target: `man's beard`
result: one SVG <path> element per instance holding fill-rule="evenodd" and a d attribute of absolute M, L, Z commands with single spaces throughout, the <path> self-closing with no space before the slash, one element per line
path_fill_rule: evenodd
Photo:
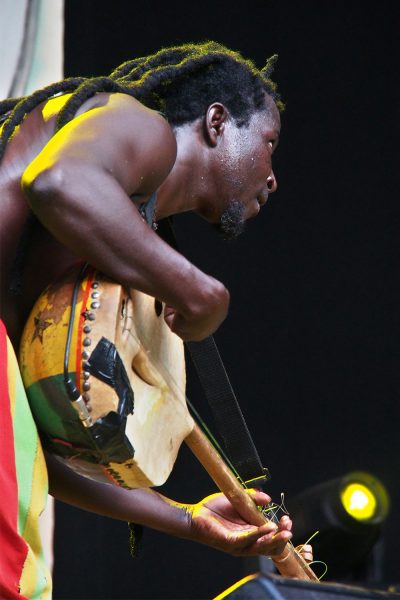
<path fill-rule="evenodd" d="M 215 228 L 222 237 L 226 240 L 232 240 L 238 237 L 243 231 L 245 226 L 244 209 L 242 202 L 235 200 L 231 200 L 221 216 L 219 223 L 214 225 Z"/>

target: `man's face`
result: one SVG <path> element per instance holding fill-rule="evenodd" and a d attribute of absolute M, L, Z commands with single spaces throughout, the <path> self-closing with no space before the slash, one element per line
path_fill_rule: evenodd
<path fill-rule="evenodd" d="M 243 229 L 245 221 L 257 215 L 261 207 L 267 200 L 269 194 L 275 191 L 277 186 L 272 167 L 272 154 L 278 143 L 280 127 L 280 120 L 279 113 L 272 99 L 266 95 L 266 109 L 253 114 L 247 126 L 237 127 L 232 118 L 226 123 L 223 142 L 218 156 L 219 164 L 218 198 L 215 202 L 212 221 L 224 237 L 230 239 L 236 237 Z"/>

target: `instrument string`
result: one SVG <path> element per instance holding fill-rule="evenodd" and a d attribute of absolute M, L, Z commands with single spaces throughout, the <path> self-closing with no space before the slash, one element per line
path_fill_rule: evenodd
<path fill-rule="evenodd" d="M 309 566 L 319 565 L 323 565 L 324 569 L 323 573 L 320 575 L 318 576 L 317 574 L 318 580 L 319 580 L 323 579 L 327 573 L 328 571 L 328 564 L 323 561 L 318 560 L 314 560 L 307 564 L 309 564 Z"/>
<path fill-rule="evenodd" d="M 192 415 L 216 450 L 217 450 L 243 487 L 247 487 L 245 483 L 222 447 L 217 440 L 204 420 L 200 415 L 192 403 L 186 395 L 186 401 L 190 409 Z"/>
<path fill-rule="evenodd" d="M 324 561 L 318 560 L 314 560 L 309 563 L 310 567 L 312 565 L 323 565 L 324 569 L 323 573 L 317 578 L 320 580 L 325 576 L 328 571 L 328 565 Z M 300 553 L 304 547 L 310 543 L 312 539 L 320 533 L 317 529 L 308 539 L 308 540 L 296 548 Z"/>

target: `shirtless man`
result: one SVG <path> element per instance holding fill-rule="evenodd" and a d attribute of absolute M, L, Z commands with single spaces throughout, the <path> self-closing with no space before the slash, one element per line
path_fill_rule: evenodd
<path fill-rule="evenodd" d="M 164 242 L 144 221 L 138 209 L 157 191 L 154 221 L 191 209 L 230 236 L 238 232 L 246 220 L 256 216 L 276 186 L 271 160 L 278 141 L 280 121 L 274 84 L 269 79 L 272 61 L 262 73 L 240 56 L 213 42 L 163 50 L 153 56 L 123 64 L 109 78 L 67 80 L 33 96 L 10 112 L 15 102 L 0 102 L 0 113 L 9 113 L 4 121 L 0 148 L 1 230 L 1 316 L 13 344 L 17 349 L 23 325 L 33 304 L 46 285 L 80 257 L 125 286 L 135 288 L 165 302 L 164 319 L 173 332 L 185 340 L 200 340 L 216 331 L 228 312 L 229 293 L 222 283 L 198 269 Z M 291 519 L 282 516 L 278 530 L 273 524 L 256 528 L 243 522 L 225 498 L 219 494 L 195 505 L 177 504 L 150 490 L 127 490 L 86 480 L 47 456 L 50 493 L 61 500 L 104 515 L 142 524 L 177 536 L 195 540 L 237 555 L 280 555 L 291 536 Z M 256 503 L 265 505 L 270 500 L 266 493 L 253 492 Z M 31 210 L 37 219 L 33 226 L 25 227 Z"/>

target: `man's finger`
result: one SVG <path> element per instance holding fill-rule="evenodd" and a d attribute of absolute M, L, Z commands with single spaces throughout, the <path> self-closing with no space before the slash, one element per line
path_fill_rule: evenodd
<path fill-rule="evenodd" d="M 252 543 L 245 546 L 242 553 L 245 555 L 258 555 L 273 556 L 281 554 L 283 551 L 287 542 L 291 539 L 292 535 L 290 531 L 281 531 L 276 534 L 270 533 L 259 538 Z"/>

